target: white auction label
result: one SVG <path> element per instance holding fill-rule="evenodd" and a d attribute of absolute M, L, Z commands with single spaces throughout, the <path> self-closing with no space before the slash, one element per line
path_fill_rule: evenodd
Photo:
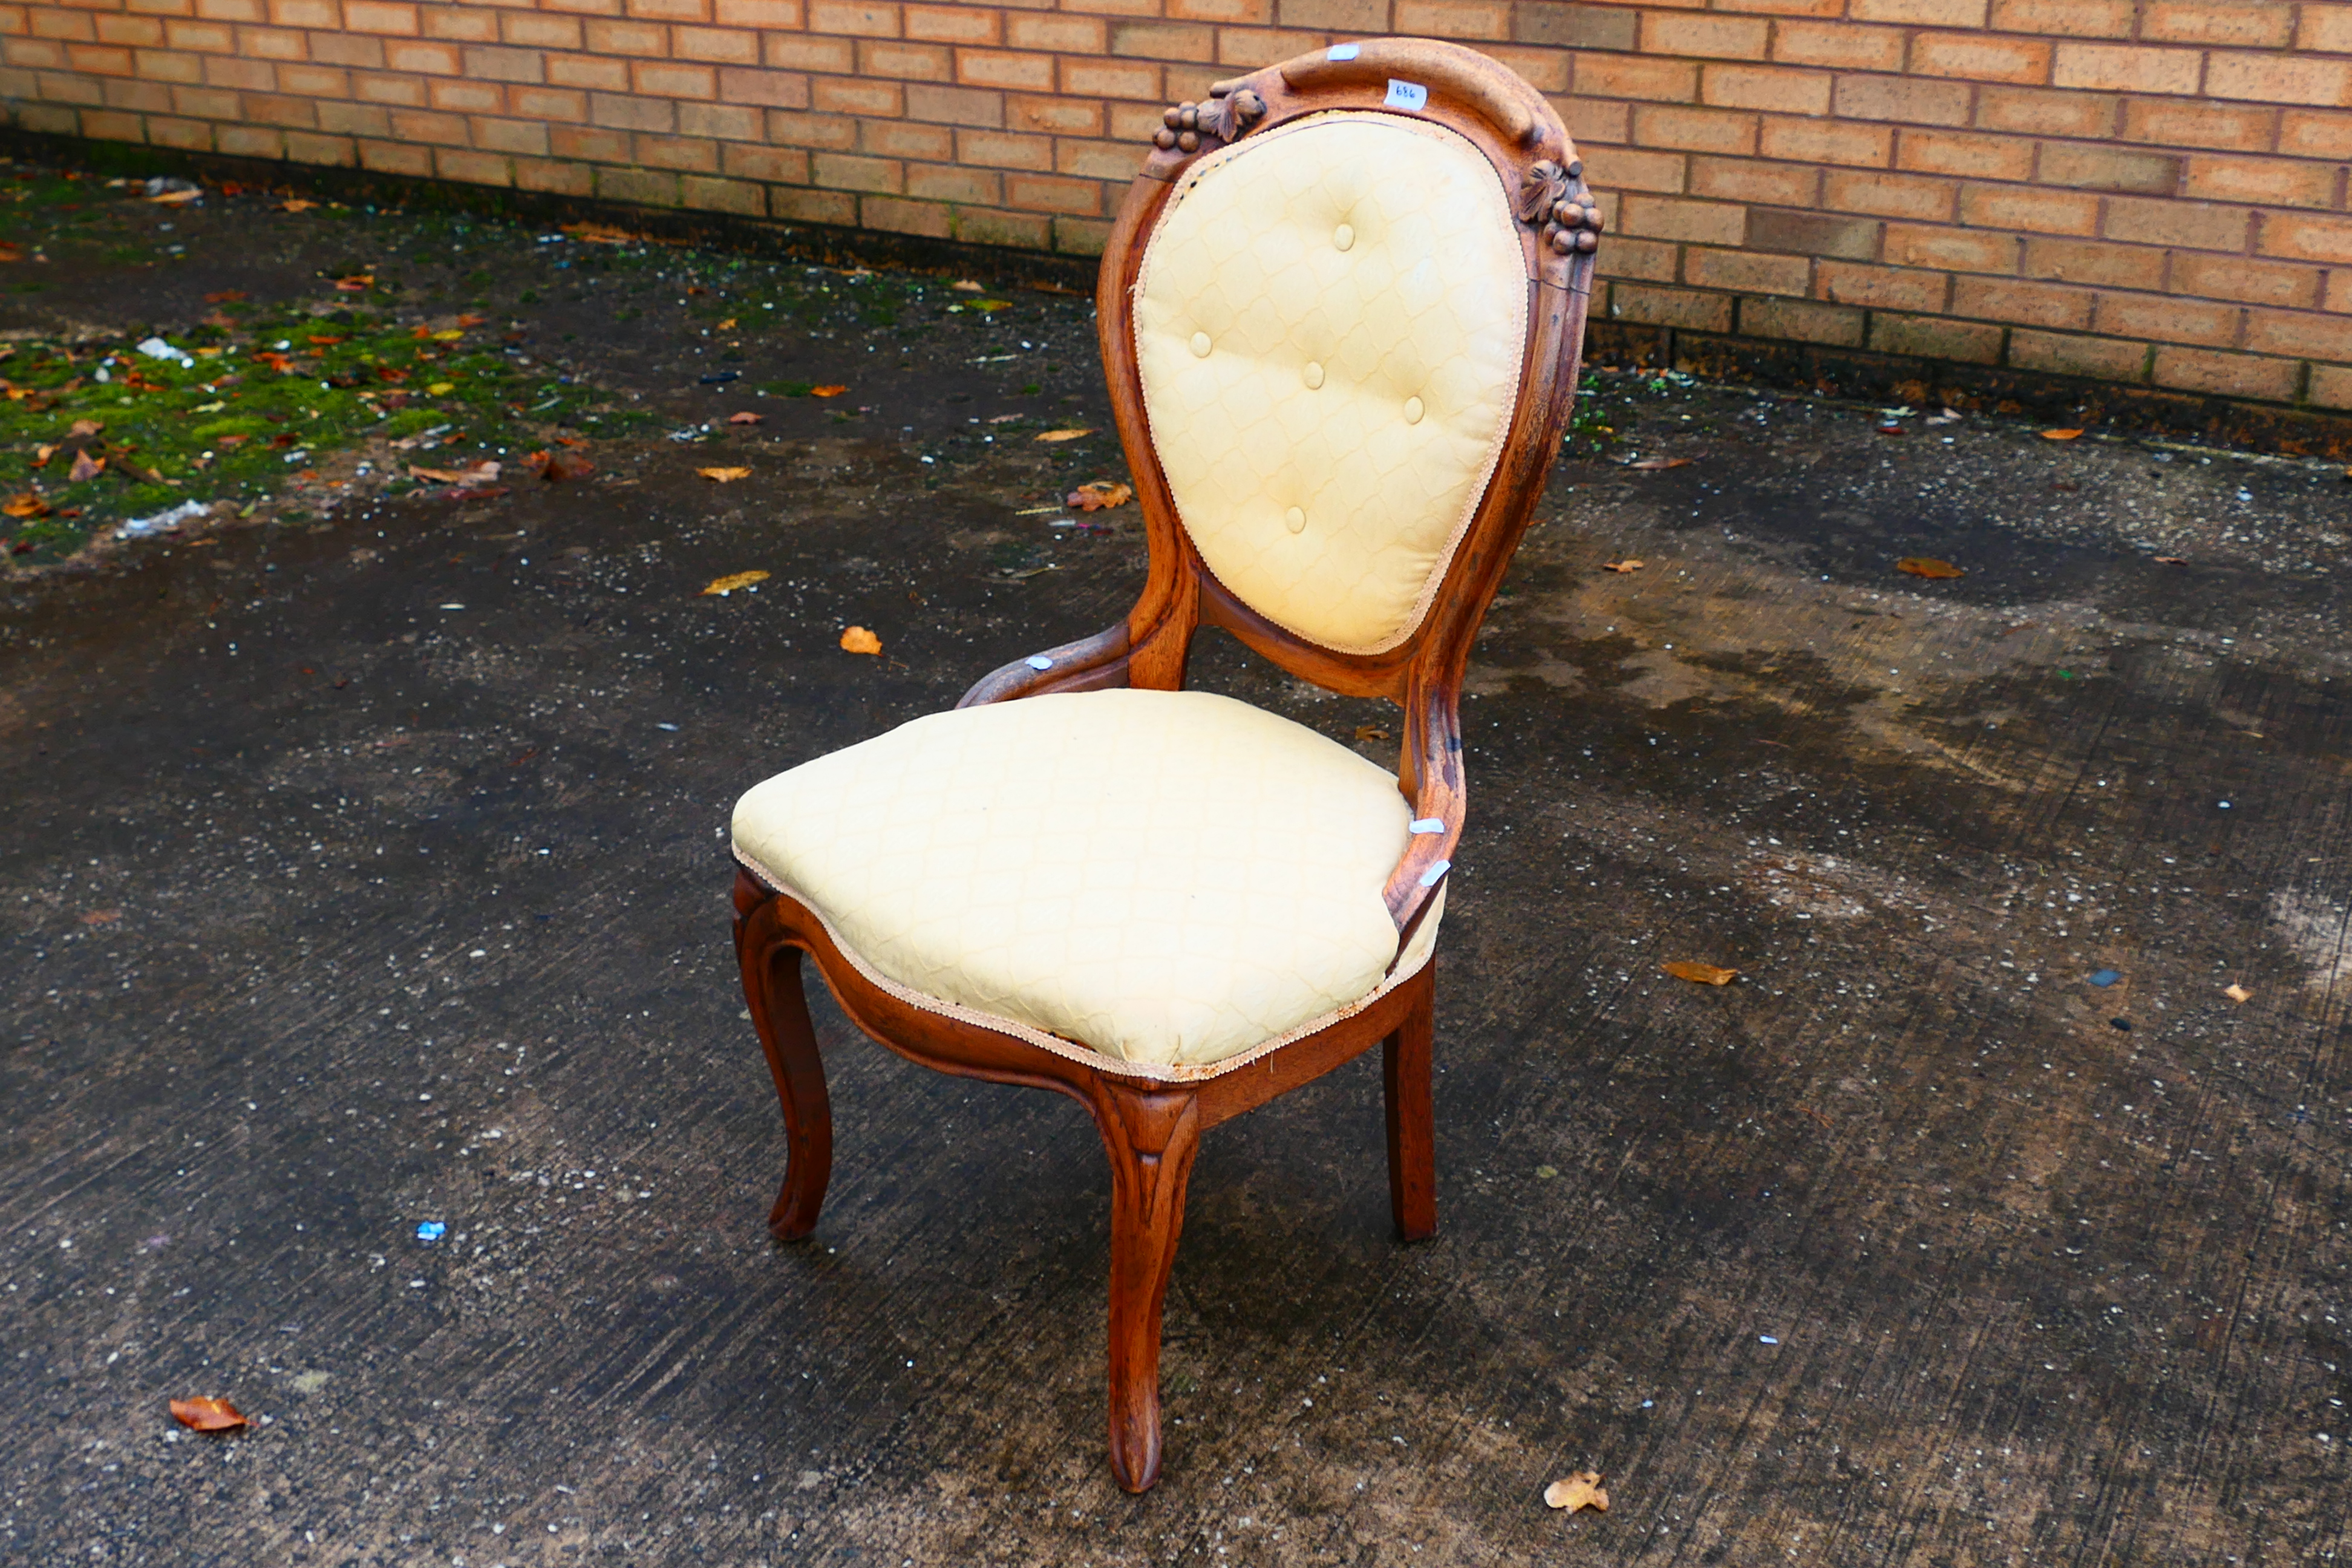
<path fill-rule="evenodd" d="M 1388 83 L 1385 103 L 1386 107 L 1417 111 L 1425 109 L 1428 97 L 1428 89 L 1423 85 L 1391 78 Z"/>

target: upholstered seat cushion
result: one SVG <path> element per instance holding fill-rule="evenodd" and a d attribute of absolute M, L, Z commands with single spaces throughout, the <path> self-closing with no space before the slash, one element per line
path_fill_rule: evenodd
<path fill-rule="evenodd" d="M 1032 698 L 933 714 L 766 780 L 741 797 L 732 819 L 735 851 L 757 874 L 811 906 L 862 971 L 904 994 L 1057 1047 L 1076 1044 L 1131 1063 L 1180 1069 L 1225 1062 L 1358 1005 L 1425 963 L 1437 921 L 1425 921 L 1408 960 L 1385 978 L 1399 944 L 1381 889 L 1409 841 L 1409 811 L 1391 773 L 1321 735 L 1249 705 L 1212 693 L 1119 689 Z"/>

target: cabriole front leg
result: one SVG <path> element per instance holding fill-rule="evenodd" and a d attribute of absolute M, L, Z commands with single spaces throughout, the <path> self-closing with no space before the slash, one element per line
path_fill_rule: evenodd
<path fill-rule="evenodd" d="M 831 1149 L 829 1100 L 824 1068 L 806 1005 L 800 950 L 783 939 L 774 897 L 747 876 L 738 873 L 736 936 L 746 1003 L 772 1071 L 788 1137 L 788 1167 L 769 1218 L 769 1230 L 780 1242 L 804 1239 L 814 1229 L 829 1181 Z"/>
<path fill-rule="evenodd" d="M 1436 1229 L 1433 1078 L 1433 995 L 1436 962 L 1433 956 L 1409 984 L 1409 1006 L 1398 1028 L 1384 1040 L 1384 1082 L 1389 1172 L 1393 1217 L 1399 1237 L 1408 1241 L 1425 1239 Z"/>
<path fill-rule="evenodd" d="M 1159 1479 L 1161 1457 L 1159 1364 L 1164 1298 L 1181 1226 L 1187 1183 L 1200 1137 L 1199 1106 L 1193 1092 L 1148 1092 L 1105 1081 L 1094 1106 L 1112 1169 L 1111 1261 L 1108 1322 L 1109 1442 L 1112 1469 L 1119 1484 L 1132 1494 L 1147 1491 Z"/>

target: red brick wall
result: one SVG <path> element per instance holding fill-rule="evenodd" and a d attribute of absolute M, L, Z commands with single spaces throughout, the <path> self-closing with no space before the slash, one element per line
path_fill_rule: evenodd
<path fill-rule="evenodd" d="M 1604 312 L 1615 321 L 1895 353 L 2337 409 L 2352 409 L 2352 4 L 2265 0 L 1007 0 L 997 4 L 834 0 L 0 0 L 0 93 L 25 129 L 1070 252 L 1094 251 L 1164 103 L 1202 94 L 1210 79 L 1341 38 L 1392 32 L 1459 38 L 1490 49 L 1553 96 L 1611 204 Z"/>

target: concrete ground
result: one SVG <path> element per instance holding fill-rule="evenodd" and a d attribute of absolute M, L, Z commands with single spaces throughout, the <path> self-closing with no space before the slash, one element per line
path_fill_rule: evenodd
<path fill-rule="evenodd" d="M 1110 622 L 1141 581 L 1133 508 L 1056 528 L 1060 490 L 1122 469 L 1108 437 L 1037 444 L 1045 426 L 1108 427 L 1084 300 L 1006 289 L 1007 311 L 947 313 L 942 279 L 891 323 L 815 315 L 735 351 L 746 372 L 853 387 L 830 404 L 703 384 L 719 351 L 682 290 L 847 284 L 776 262 L 651 252 L 640 315 L 542 290 L 560 248 L 488 225 L 404 251 L 415 301 L 487 289 L 535 353 L 652 417 L 583 447 L 594 474 L 475 499 L 346 486 L 366 447 L 253 523 L 21 573 L 0 590 L 0 908 L 7 910 L 0 1062 L 0 1563 L 488 1564 L 2307 1563 L 2344 1552 L 2352 1412 L 2352 838 L 2347 487 L 2339 469 L 1913 413 L 1883 437 L 1873 410 L 1606 374 L 1482 640 L 1467 702 L 1472 811 L 1440 952 L 1438 1239 L 1405 1248 L 1388 1234 L 1377 1063 L 1363 1060 L 1213 1135 L 1201 1156 L 1167 1314 L 1168 1472 L 1147 1498 L 1120 1494 L 1102 1458 L 1106 1171 L 1092 1130 L 1059 1098 L 931 1076 L 862 1039 L 820 1001 L 837 1126 L 835 1187 L 814 1243 L 780 1248 L 762 1231 L 784 1144 L 732 970 L 723 828 L 733 796 L 765 774 L 944 705 L 997 663 Z M 423 230 L 215 204 L 182 224 L 180 290 L 299 291 Z M 1197 676 L 1385 758 L 1385 710 L 1296 684 L 1211 635 Z M 162 316 L 155 272 L 129 263 L 69 279 L 73 321 L 124 331 Z M 258 1422 L 228 1438 L 179 1431 L 166 1401 L 224 1395 Z M 1610 1511 L 1549 1512 L 1548 1481 L 1603 1471 Z M 63 330 L 47 294 L 9 300 L 19 333 Z M 1738 967 L 1720 990 L 1664 976 L 1677 958 Z M 710 578 L 757 568 L 761 591 L 700 596 Z M 879 658 L 835 647 L 847 623 L 880 635 Z M 1897 572 L 1914 555 L 1965 568 L 1947 581 Z"/>

